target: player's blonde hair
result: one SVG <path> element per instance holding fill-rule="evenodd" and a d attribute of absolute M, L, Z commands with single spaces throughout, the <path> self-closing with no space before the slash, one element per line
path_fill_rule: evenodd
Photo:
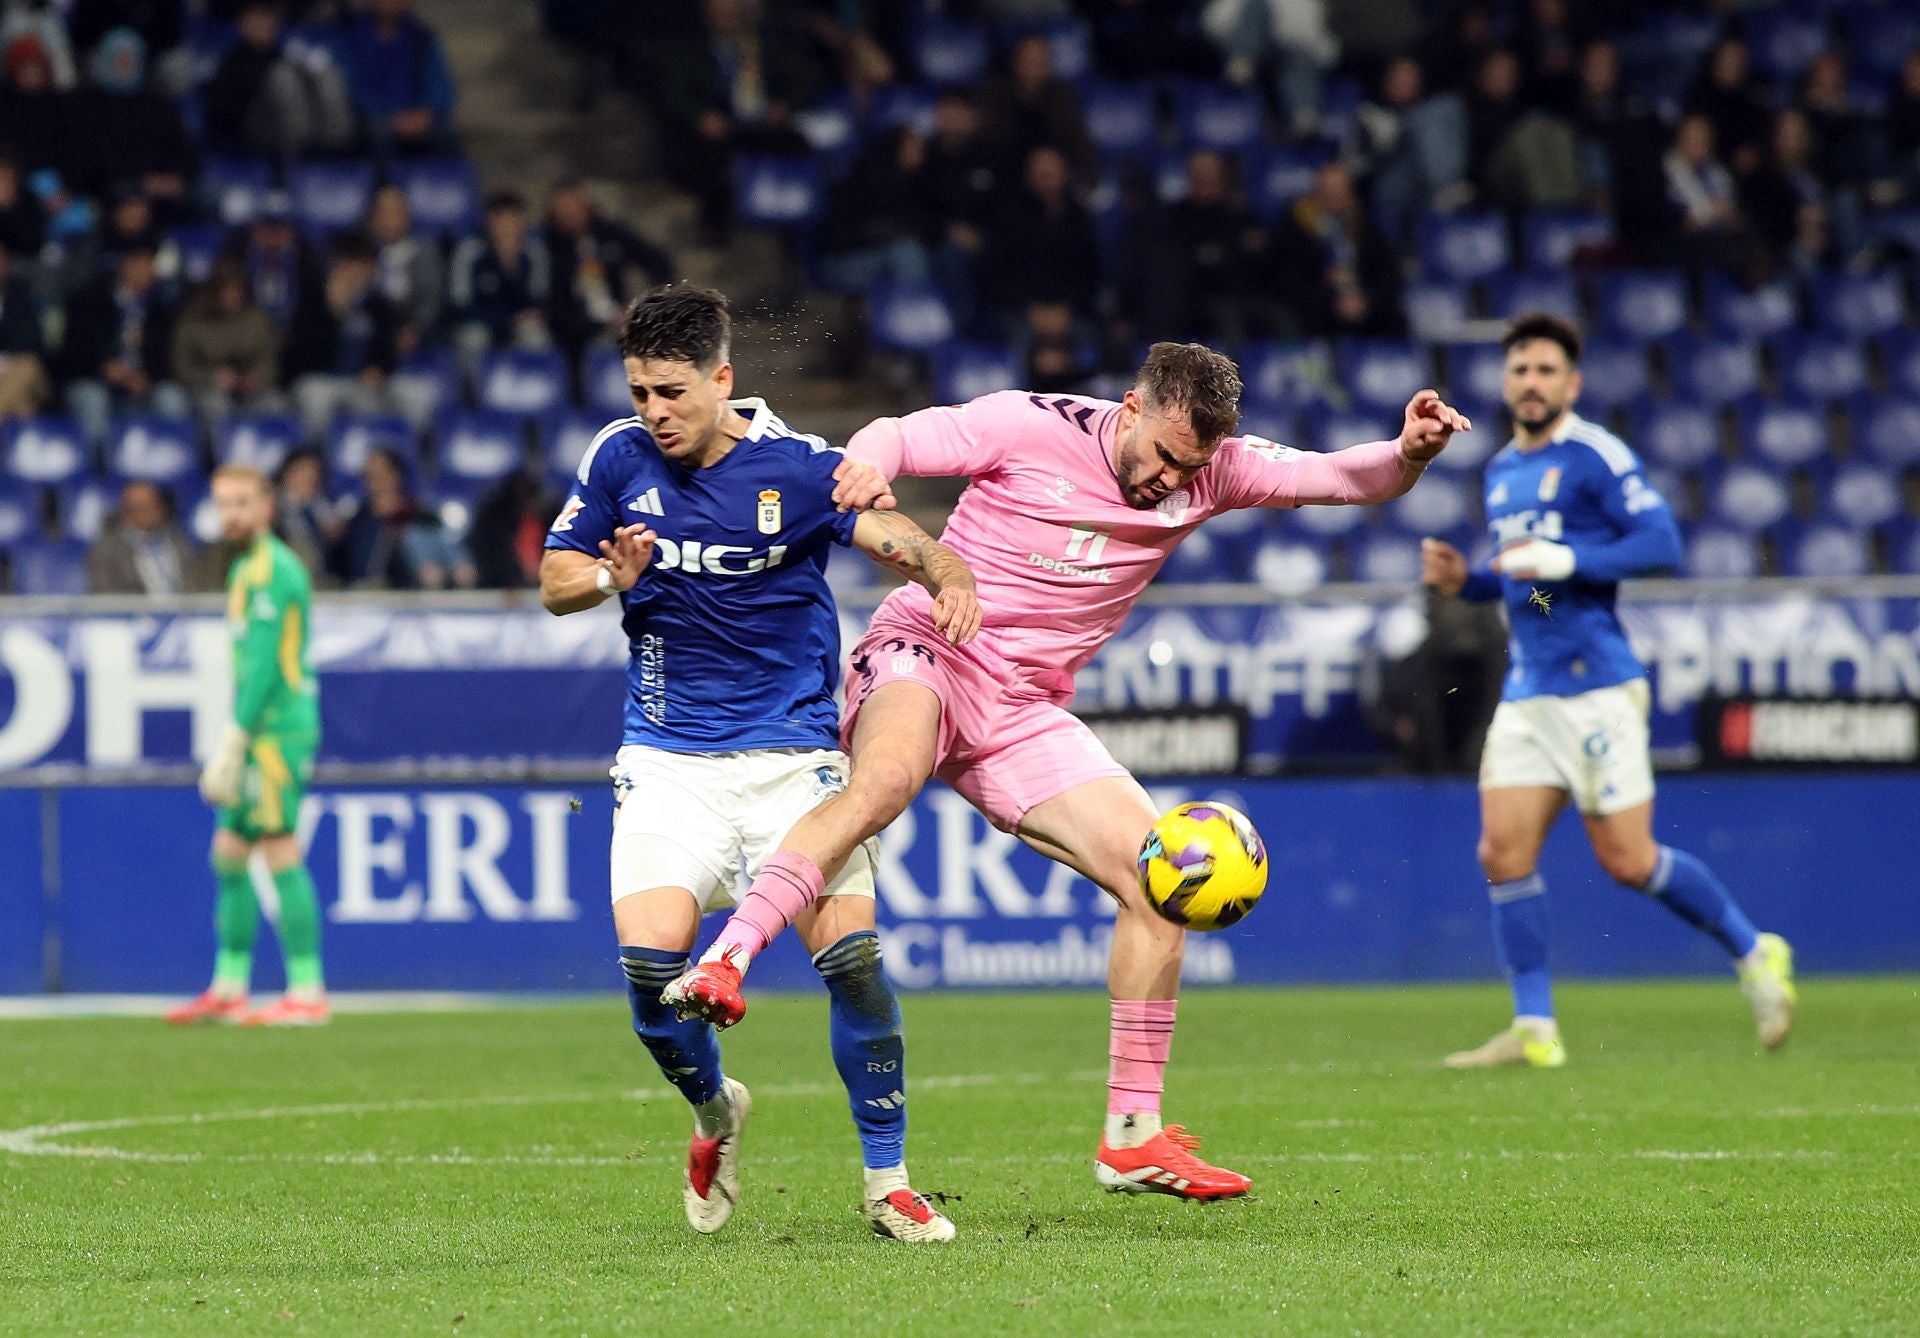
<path fill-rule="evenodd" d="M 250 464 L 239 462 L 230 462 L 218 466 L 211 475 L 211 481 L 217 482 L 223 478 L 249 482 L 253 484 L 263 493 L 271 495 L 272 485 L 266 474 L 258 468 Z"/>
<path fill-rule="evenodd" d="M 1235 363 L 1225 355 L 1197 343 L 1160 342 L 1152 345 L 1135 384 L 1149 410 L 1184 412 L 1200 444 L 1209 446 L 1225 438 L 1237 427 L 1242 383 Z"/>

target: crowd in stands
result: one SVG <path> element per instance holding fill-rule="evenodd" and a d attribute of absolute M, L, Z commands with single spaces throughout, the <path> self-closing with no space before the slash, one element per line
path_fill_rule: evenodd
<path fill-rule="evenodd" d="M 0 591 L 158 593 L 219 588 L 225 573 L 205 495 L 211 465 L 242 457 L 278 473 L 285 526 L 323 584 L 401 588 L 530 584 L 539 553 L 527 530 L 593 415 L 574 410 L 585 378 L 599 376 L 594 415 L 617 407 L 601 339 L 635 291 L 673 276 L 668 256 L 598 210 L 582 183 L 562 182 L 537 206 L 511 189 L 482 197 L 454 129 L 455 85 L 439 36 L 401 0 L 0 0 Z"/>

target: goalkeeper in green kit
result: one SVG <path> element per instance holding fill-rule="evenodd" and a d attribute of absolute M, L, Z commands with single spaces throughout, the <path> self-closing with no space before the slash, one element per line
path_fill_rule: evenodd
<path fill-rule="evenodd" d="M 249 466 L 227 465 L 214 472 L 211 491 L 225 540 L 246 546 L 229 573 L 227 618 L 234 648 L 234 715 L 200 779 L 200 793 L 218 812 L 210 860 L 219 885 L 216 920 L 218 950 L 212 983 L 203 994 L 166 1015 L 172 1024 L 224 1021 L 267 1026 L 321 1025 L 329 1019 L 319 952 L 319 910 L 314 885 L 304 865 L 297 834 L 300 803 L 310 778 L 320 736 L 317 687 L 308 661 L 311 580 L 297 555 L 270 531 L 274 499 L 266 477 Z M 285 959 L 286 993 L 279 1002 L 250 1011 L 248 996 L 258 912 L 250 871 L 254 850 L 263 853 L 279 898 L 279 935 Z"/>

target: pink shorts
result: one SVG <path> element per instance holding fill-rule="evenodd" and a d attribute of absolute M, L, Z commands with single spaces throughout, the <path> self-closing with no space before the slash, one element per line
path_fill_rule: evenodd
<path fill-rule="evenodd" d="M 933 692 L 942 706 L 934 771 L 1000 829 L 1012 833 L 1029 810 L 1088 781 L 1130 775 L 1111 756 L 1093 732 L 1054 697 L 1021 682 L 1017 666 L 975 645 L 954 648 L 920 612 L 887 610 L 853 648 L 840 738 L 849 752 L 860 708 L 880 685 L 904 680 L 921 684 Z"/>

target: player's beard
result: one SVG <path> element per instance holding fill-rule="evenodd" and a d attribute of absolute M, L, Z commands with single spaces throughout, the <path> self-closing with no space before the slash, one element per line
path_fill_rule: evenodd
<path fill-rule="evenodd" d="M 1553 405 L 1544 400 L 1523 400 L 1521 405 L 1512 409 L 1514 421 L 1528 433 L 1537 433 L 1559 418 L 1565 409 L 1565 405 Z"/>
<path fill-rule="evenodd" d="M 1136 435 L 1120 449 L 1116 473 L 1121 483 L 1122 498 L 1130 508 L 1141 510 L 1151 510 L 1158 506 L 1165 496 L 1154 496 L 1147 493 L 1144 484 L 1134 484 L 1126 481 L 1137 471 L 1137 430 Z"/>

